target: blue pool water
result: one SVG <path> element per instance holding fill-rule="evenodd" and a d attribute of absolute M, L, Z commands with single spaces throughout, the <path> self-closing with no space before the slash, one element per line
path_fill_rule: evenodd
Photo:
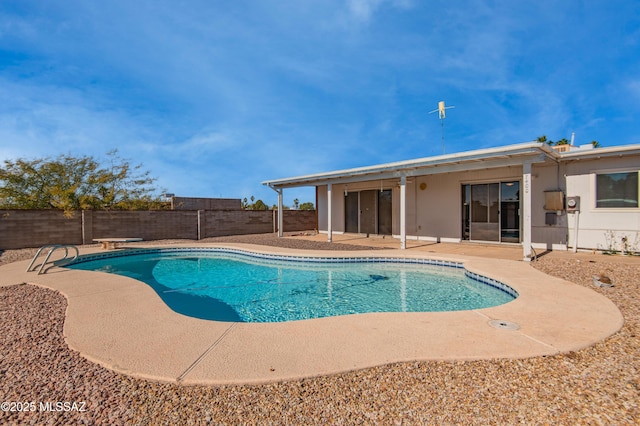
<path fill-rule="evenodd" d="M 212 252 L 179 253 L 155 253 L 121 256 L 81 262 L 68 266 L 74 269 L 91 270 L 119 274 L 139 280 L 151 286 L 170 308 L 181 314 L 209 320 L 245 322 L 278 322 L 372 312 L 427 312 L 478 309 L 504 304 L 514 299 L 515 295 L 468 277 L 462 268 L 403 263 L 343 262 L 336 263 L 280 261 L 266 260 L 236 253 Z"/>

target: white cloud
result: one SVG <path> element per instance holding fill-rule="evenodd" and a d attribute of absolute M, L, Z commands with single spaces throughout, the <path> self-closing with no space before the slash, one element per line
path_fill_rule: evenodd
<path fill-rule="evenodd" d="M 411 6 L 411 0 L 348 0 L 348 8 L 351 15 L 356 21 L 365 22 L 369 22 L 373 16 L 381 6 L 383 3 L 387 3 L 394 8 L 407 9 Z"/>
<path fill-rule="evenodd" d="M 175 145 L 180 152 L 180 155 L 188 156 L 212 155 L 219 154 L 229 150 L 241 150 L 244 144 L 242 140 L 221 132 L 204 132 L 195 135 L 184 142 Z"/>
<path fill-rule="evenodd" d="M 632 123 L 640 96 L 640 83 L 632 73 L 638 62 L 632 53 L 639 33 L 632 29 L 621 44 L 612 28 L 636 28 L 619 9 L 584 5 L 572 15 L 572 7 L 529 3 L 503 5 L 498 2 L 413 2 L 397 0 L 334 0 L 284 1 L 268 5 L 254 2 L 232 2 L 223 5 L 191 0 L 183 7 L 169 1 L 137 2 L 114 0 L 105 5 L 77 0 L 68 0 L 50 8 L 36 1 L 17 11 L 0 10 L 0 99 L 9 100 L 0 104 L 0 156 L 55 154 L 67 150 L 98 155 L 118 146 L 123 157 L 141 161 L 165 181 L 169 191 L 189 195 L 233 195 L 259 185 L 262 180 L 330 170 L 426 154 L 425 148 L 433 138 L 436 155 L 440 150 L 440 126 L 436 117 L 426 115 L 441 99 L 456 107 L 447 119 L 447 148 L 471 149 L 482 143 L 494 145 L 528 140 L 544 133 L 553 138 L 570 137 L 571 127 L 598 125 L 600 132 L 618 132 L 601 118 L 622 114 Z M 618 56 L 627 58 L 626 63 L 614 62 Z M 606 23 L 600 15 L 612 13 Z M 603 59 L 600 52 L 613 52 Z"/>
<path fill-rule="evenodd" d="M 353 17 L 361 21 L 369 21 L 372 15 L 382 2 L 384 0 L 349 0 L 348 3 L 349 9 Z"/>

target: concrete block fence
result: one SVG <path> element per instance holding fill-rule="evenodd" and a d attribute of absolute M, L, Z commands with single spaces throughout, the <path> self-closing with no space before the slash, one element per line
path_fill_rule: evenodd
<path fill-rule="evenodd" d="M 155 211 L 76 211 L 69 215 L 57 210 L 0 210 L 0 250 L 39 247 L 46 244 L 91 244 L 95 238 L 121 237 L 138 237 L 144 240 L 177 239 L 191 239 L 196 240 L 209 237 L 277 232 L 277 211 L 225 210 L 177 210 Z M 317 229 L 316 211 L 285 210 L 283 230 L 287 232 Z"/>

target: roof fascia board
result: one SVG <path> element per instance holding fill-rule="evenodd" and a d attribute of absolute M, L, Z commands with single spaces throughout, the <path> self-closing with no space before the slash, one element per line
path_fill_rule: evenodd
<path fill-rule="evenodd" d="M 435 164 L 431 166 L 417 166 L 413 168 L 393 169 L 384 168 L 386 170 L 378 172 L 372 171 L 368 173 L 330 177 L 329 176 L 305 179 L 299 181 L 280 184 L 274 183 L 268 186 L 277 187 L 285 187 L 289 188 L 307 186 L 320 186 L 330 184 L 341 184 L 392 179 L 398 179 L 403 175 L 410 177 L 439 174 L 479 170 L 504 167 L 521 166 L 524 162 L 537 163 L 544 162 L 547 157 L 546 153 L 539 153 L 535 155 L 523 157 L 522 156 L 501 158 L 468 160 L 464 162 Z"/>
<path fill-rule="evenodd" d="M 462 163 L 439 166 L 435 166 L 431 168 L 407 171 L 406 176 L 416 176 L 458 172 L 471 171 L 496 168 L 517 166 L 521 166 L 526 162 L 533 163 L 531 164 L 544 162 L 547 157 L 543 154 L 542 154 L 531 157 L 514 157 L 503 159 L 492 159 L 479 161 L 472 163 Z"/>
<path fill-rule="evenodd" d="M 272 187 L 297 186 L 305 186 L 318 180 L 328 180 L 340 177 L 349 176 L 363 175 L 388 171 L 405 170 L 415 168 L 432 166 L 437 164 L 458 163 L 468 161 L 485 160 L 498 157 L 501 158 L 512 156 L 531 154 L 536 154 L 542 152 L 555 159 L 557 157 L 557 153 L 542 143 L 531 142 L 522 144 L 512 145 L 508 147 L 485 149 L 445 155 L 383 164 L 335 171 L 324 173 L 320 173 L 289 178 L 277 179 L 269 181 L 263 181 L 262 184 Z"/>
<path fill-rule="evenodd" d="M 633 145 L 610 147 L 606 147 L 572 151 L 560 154 L 560 161 L 578 160 L 583 159 L 609 157 L 640 155 L 640 144 Z"/>

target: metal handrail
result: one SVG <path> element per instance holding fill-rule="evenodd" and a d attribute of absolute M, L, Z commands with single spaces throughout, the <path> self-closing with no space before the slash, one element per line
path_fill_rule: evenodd
<path fill-rule="evenodd" d="M 30 272 L 31 270 L 31 268 L 37 259 L 40 255 L 43 250 L 47 248 L 53 248 L 59 246 L 54 244 L 50 244 L 48 245 L 43 245 L 36 253 L 34 257 L 29 265 L 26 270 L 26 272 Z"/>
<path fill-rule="evenodd" d="M 32 272 L 32 267 L 44 249 L 49 248 L 50 249 L 45 258 L 38 271 L 38 275 L 39 275 L 46 271 L 45 266 L 48 263 L 51 256 L 57 249 L 64 249 L 66 254 L 61 258 L 50 263 L 54 264 L 52 265 L 66 263 L 64 264 L 70 263 L 74 261 L 78 258 L 79 254 L 78 248 L 74 245 L 61 245 L 51 244 L 42 246 L 37 252 L 31 262 L 27 268 L 26 272 Z M 75 250 L 75 254 L 73 258 L 69 258 L 69 248 L 73 248 Z M 34 272 L 37 265 L 33 268 Z"/>

